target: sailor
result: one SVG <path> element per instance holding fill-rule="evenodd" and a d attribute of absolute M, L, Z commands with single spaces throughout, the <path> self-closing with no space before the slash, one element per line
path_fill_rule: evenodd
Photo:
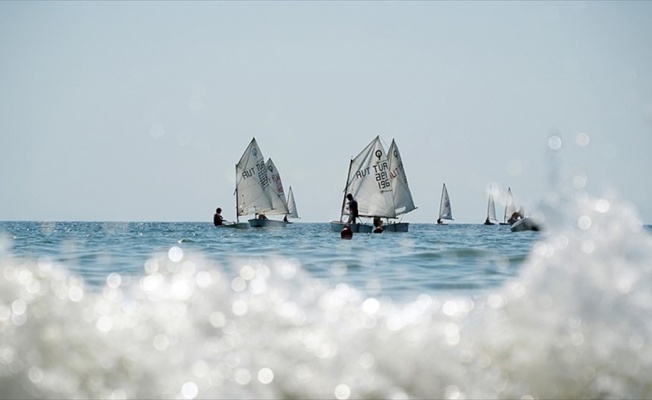
<path fill-rule="evenodd" d="M 341 237 L 342 239 L 351 240 L 353 235 L 353 233 L 348 223 L 342 228 L 341 233 Z"/>
<path fill-rule="evenodd" d="M 507 222 L 511 225 L 512 225 L 519 220 L 523 218 L 523 217 L 520 212 L 516 211 L 510 217 Z"/>
<path fill-rule="evenodd" d="M 218 207 L 214 215 L 214 225 L 217 226 L 223 225 L 224 220 L 222 216 L 221 215 L 222 209 Z"/>
<path fill-rule="evenodd" d="M 382 221 L 380 217 L 376 216 L 373 221 L 374 228 L 372 232 L 375 233 L 382 233 L 384 229 L 383 230 L 383 226 Z"/>
<path fill-rule="evenodd" d="M 357 200 L 355 200 L 352 194 L 348 193 L 346 197 L 349 201 L 348 203 L 349 215 L 348 224 L 355 223 L 356 223 L 356 219 L 358 218 L 358 204 Z"/>

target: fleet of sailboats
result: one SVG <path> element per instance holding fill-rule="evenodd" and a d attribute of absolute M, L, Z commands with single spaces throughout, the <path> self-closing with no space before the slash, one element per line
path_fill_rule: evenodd
<path fill-rule="evenodd" d="M 416 209 L 399 149 L 394 139 L 386 153 L 380 136 L 376 136 L 360 153 L 350 160 L 339 220 L 330 222 L 331 231 L 339 232 L 348 224 L 353 232 L 371 232 L 375 228 L 369 221 L 383 219 L 387 222 L 382 227 L 383 231 L 408 232 L 409 223 L 397 220 L 403 215 Z M 220 225 L 235 228 L 264 227 L 283 227 L 291 223 L 287 218 L 299 218 L 293 191 L 290 186 L 286 197 L 280 173 L 271 158 L 266 161 L 254 137 L 236 165 L 236 222 Z M 524 220 L 522 210 L 518 210 L 510 187 L 508 187 L 503 220 L 500 225 L 514 225 L 515 215 Z M 437 223 L 443 225 L 445 220 L 453 221 L 450 197 L 445 182 L 442 187 L 439 212 Z M 489 192 L 485 225 L 493 225 L 497 223 L 494 194 Z M 354 223 L 349 224 L 348 193 L 357 200 L 360 219 Z M 523 229 L 538 230 L 540 226 L 525 220 Z M 254 215 L 246 222 L 240 222 L 240 217 Z M 284 215 L 282 220 L 267 217 Z"/>
<path fill-rule="evenodd" d="M 387 154 L 382 143 L 380 136 L 376 136 L 359 154 L 350 161 L 339 220 L 330 222 L 331 230 L 339 233 L 345 225 L 349 225 L 353 232 L 371 232 L 373 227 L 370 223 L 359 221 L 355 223 L 348 224 L 349 214 L 346 195 L 351 193 L 358 203 L 359 218 L 381 218 L 387 220 L 383 227 L 383 231 L 407 232 L 409 228 L 409 223 L 389 221 L 416 209 L 409 186 L 405 170 L 398 147 L 393 139 Z"/>

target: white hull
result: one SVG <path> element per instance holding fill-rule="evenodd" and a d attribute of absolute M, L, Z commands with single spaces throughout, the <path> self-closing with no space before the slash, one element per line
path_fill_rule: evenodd
<path fill-rule="evenodd" d="M 446 218 L 440 218 L 440 222 L 436 222 L 436 225 L 448 225 L 446 221 L 453 221 L 452 219 Z"/>
<path fill-rule="evenodd" d="M 279 221 L 280 220 L 262 219 L 250 219 L 249 221 L 249 225 L 253 228 L 270 227 L 275 228 L 279 228 L 284 227 L 289 224 L 289 222 Z"/>
<path fill-rule="evenodd" d="M 528 231 L 537 231 L 541 230 L 540 224 L 528 217 L 519 220 L 513 224 L 510 228 L 511 232 Z"/>

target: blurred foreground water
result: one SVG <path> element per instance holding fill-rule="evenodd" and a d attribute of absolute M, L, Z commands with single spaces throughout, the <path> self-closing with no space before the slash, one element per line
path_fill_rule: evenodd
<path fill-rule="evenodd" d="M 648 375 L 652 367 L 652 239 L 632 208 L 620 200 L 579 196 L 562 214 L 544 208 L 546 231 L 513 233 L 505 226 L 412 224 L 408 234 L 355 235 L 352 241 L 343 241 L 324 224 L 295 224 L 285 229 L 239 231 L 215 228 L 207 223 L 158 223 L 0 222 L 0 398 L 333 398 L 651 398 L 652 390 Z"/>

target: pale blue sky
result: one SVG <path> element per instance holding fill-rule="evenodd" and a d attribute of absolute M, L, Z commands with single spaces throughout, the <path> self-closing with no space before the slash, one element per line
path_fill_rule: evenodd
<path fill-rule="evenodd" d="M 588 191 L 598 195 L 611 186 L 639 209 L 643 222 L 652 223 L 652 190 L 648 177 L 652 169 L 652 2 L 296 2 L 111 2 L 0 2 L 0 220 L 210 221 L 215 207 L 221 206 L 228 221 L 235 218 L 235 164 L 254 135 L 266 157 L 272 157 L 287 188 L 292 185 L 302 221 L 325 222 L 338 217 L 349 160 L 380 133 L 387 145 L 396 138 L 418 209 L 404 217 L 409 222 L 435 222 L 442 184 L 447 183 L 456 222 L 481 223 L 485 218 L 488 184 L 511 188 L 527 209 L 533 209 L 549 187 L 546 151 L 549 134 L 557 132 L 564 140 L 561 161 L 585 173 Z M 577 138 L 589 138 L 588 145 L 577 145 Z"/>

